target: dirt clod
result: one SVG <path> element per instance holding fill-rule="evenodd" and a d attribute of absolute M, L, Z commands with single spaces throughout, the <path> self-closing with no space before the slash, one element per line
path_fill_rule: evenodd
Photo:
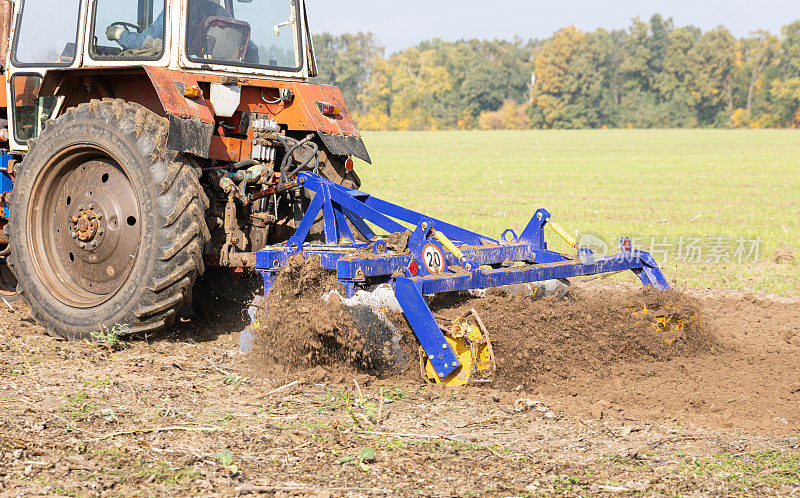
<path fill-rule="evenodd" d="M 325 270 L 316 259 L 294 256 L 277 276 L 270 291 L 266 296 L 266 305 L 259 318 L 254 349 L 250 354 L 252 368 L 257 375 L 275 374 L 280 371 L 285 372 L 325 365 L 340 365 L 348 369 L 357 359 L 364 342 L 359 332 L 354 326 L 350 316 L 338 300 L 332 299 L 327 302 L 322 299 L 327 291 L 336 290 L 344 292 L 334 273 Z"/>
<path fill-rule="evenodd" d="M 783 264 L 788 264 L 796 262 L 796 257 L 794 248 L 786 244 L 781 244 L 775 251 L 774 255 L 774 259 L 776 263 Z"/>

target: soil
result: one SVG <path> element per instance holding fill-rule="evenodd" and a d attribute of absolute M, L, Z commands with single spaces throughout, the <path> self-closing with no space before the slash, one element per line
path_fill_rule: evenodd
<path fill-rule="evenodd" d="M 796 262 L 796 257 L 794 248 L 786 244 L 782 244 L 775 250 L 774 257 L 774 262 L 781 264 L 790 264 Z"/>
<path fill-rule="evenodd" d="M 559 407 L 581 415 L 615 415 L 622 418 L 681 420 L 753 433 L 775 429 L 800 430 L 800 409 L 796 415 L 785 415 L 784 403 L 800 401 L 800 307 L 794 302 L 787 303 L 750 296 L 723 304 L 673 291 L 663 292 L 639 288 L 627 289 L 592 287 L 571 289 L 566 298 L 549 297 L 542 299 L 508 295 L 496 290 L 483 298 L 455 294 L 436 297 L 429 306 L 442 324 L 475 309 L 489 329 L 498 367 L 491 387 L 538 399 L 555 400 Z M 339 379 L 367 372 L 361 352 L 365 342 L 338 301 L 320 304 L 316 297 L 339 284 L 313 260 L 296 259 L 277 280 L 268 308 L 280 310 L 264 322 L 258 352 L 244 363 L 255 373 L 281 381 L 317 365 L 329 367 L 318 380 Z M 402 346 L 411 360 L 402 373 L 388 380 L 424 386 L 416 359 L 419 345 L 402 313 L 393 313 L 389 317 L 403 333 Z M 659 317 L 681 324 L 679 330 L 655 326 Z M 730 334 L 746 338 L 744 347 Z M 297 362 L 297 344 L 304 353 Z M 315 313 L 296 313 L 307 308 Z"/>
<path fill-rule="evenodd" d="M 357 362 L 364 340 L 352 322 L 349 315 L 339 300 L 323 301 L 322 297 L 327 291 L 337 290 L 344 295 L 344 290 L 333 273 L 327 272 L 317 260 L 298 255 L 293 257 L 275 279 L 266 299 L 265 307 L 259 313 L 255 344 L 249 365 L 250 372 L 255 375 L 267 372 L 275 374 L 277 369 L 291 371 L 311 365 L 346 364 Z"/>
<path fill-rule="evenodd" d="M 248 357 L 237 352 L 239 323 L 187 319 L 160 337 L 126 341 L 118 350 L 85 342 L 66 343 L 47 336 L 24 304 L 0 305 L 0 495 L 207 495 L 352 496 L 397 495 L 454 496 L 674 494 L 705 495 L 800 495 L 800 299 L 717 291 L 686 292 L 703 318 L 676 338 L 648 327 L 659 306 L 690 312 L 681 293 L 663 297 L 615 285 L 577 288 L 572 299 L 529 301 L 501 295 L 465 301 L 443 300 L 432 303 L 437 314 L 449 317 L 475 307 L 492 334 L 499 364 L 495 386 L 454 390 L 424 384 L 411 374 L 383 381 L 356 371 L 346 356 L 319 366 L 300 365 L 310 357 L 296 351 L 320 351 L 313 339 L 330 335 L 329 326 L 350 334 L 340 309 L 314 306 L 307 315 L 334 323 L 274 343 L 284 351 L 268 354 L 273 367 L 252 378 L 247 371 Z M 318 287 L 323 275 L 294 280 L 309 289 Z M 270 325 L 292 331 L 291 316 Z M 630 314 L 646 304 L 647 314 Z"/>

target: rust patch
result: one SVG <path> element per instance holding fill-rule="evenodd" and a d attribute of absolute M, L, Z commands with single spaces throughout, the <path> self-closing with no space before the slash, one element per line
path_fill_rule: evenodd
<path fill-rule="evenodd" d="M 176 83 L 186 86 L 196 87 L 198 83 L 197 79 L 193 74 L 174 71 L 162 68 L 144 66 L 144 69 L 151 81 L 166 113 L 183 118 L 196 118 L 205 123 L 214 123 L 214 116 L 210 107 L 202 95 L 194 99 L 188 99 L 179 91 L 179 87 Z"/>

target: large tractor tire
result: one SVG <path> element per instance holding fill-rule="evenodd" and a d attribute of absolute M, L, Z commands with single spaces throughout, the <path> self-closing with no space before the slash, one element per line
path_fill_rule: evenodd
<path fill-rule="evenodd" d="M 202 249 L 210 235 L 203 216 L 209 201 L 199 183 L 200 172 L 192 162 L 166 148 L 168 121 L 143 107 L 113 98 L 80 105 L 47 124 L 39 138 L 29 141 L 29 151 L 17 173 L 17 181 L 11 199 L 9 234 L 13 249 L 8 262 L 18 278 L 20 295 L 30 304 L 34 318 L 47 327 L 50 334 L 72 340 L 89 338 L 93 332 L 118 326 L 132 334 L 153 331 L 172 324 L 179 309 L 190 299 L 193 282 L 204 272 Z"/>
<path fill-rule="evenodd" d="M 358 190 L 361 186 L 361 181 L 355 171 L 348 171 L 345 166 L 345 160 L 340 156 L 333 155 L 324 150 L 319 153 L 320 161 L 320 165 L 319 170 L 321 175 L 332 182 L 339 184 L 351 189 Z"/>

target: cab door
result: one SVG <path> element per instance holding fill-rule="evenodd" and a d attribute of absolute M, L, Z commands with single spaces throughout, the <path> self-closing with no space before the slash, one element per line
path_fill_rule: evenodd
<path fill-rule="evenodd" d="M 27 150 L 27 141 L 39 135 L 46 121 L 56 112 L 63 98 L 50 96 L 39 97 L 38 92 L 45 73 L 50 69 L 76 67 L 81 65 L 83 34 L 80 27 L 85 25 L 86 0 L 18 0 L 16 5 L 8 70 L 6 75 L 8 84 L 7 99 L 9 114 L 9 137 L 10 147 L 13 151 L 22 152 Z"/>

